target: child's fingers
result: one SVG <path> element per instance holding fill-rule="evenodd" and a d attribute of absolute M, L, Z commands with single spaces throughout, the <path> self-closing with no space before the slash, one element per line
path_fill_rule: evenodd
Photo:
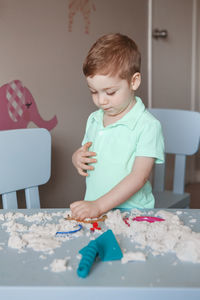
<path fill-rule="evenodd" d="M 77 169 L 79 174 L 82 176 L 87 177 L 88 176 L 87 172 L 85 172 L 80 168 Z"/>
<path fill-rule="evenodd" d="M 92 144 L 92 142 L 88 142 L 82 146 L 82 148 L 84 151 L 88 151 L 88 149 Z"/>
<path fill-rule="evenodd" d="M 78 205 L 72 213 L 76 218 L 76 219 L 80 220 L 80 221 L 85 219 L 88 215 L 88 213 L 87 208 L 83 205 L 81 203 L 79 207 Z"/>
<path fill-rule="evenodd" d="M 87 158 L 83 157 L 82 159 L 81 157 L 81 162 L 84 163 L 95 163 L 98 161 L 95 159 Z"/>
<path fill-rule="evenodd" d="M 85 153 L 84 151 L 84 156 L 91 157 L 89 156 L 94 156 L 98 155 L 94 152 L 86 151 Z"/>
<path fill-rule="evenodd" d="M 84 218 L 85 210 L 85 205 L 84 201 L 77 201 L 73 203 L 70 205 L 71 213 L 72 211 L 72 216 L 79 219 L 79 220 L 83 220 L 85 217 Z"/>
<path fill-rule="evenodd" d="M 92 144 L 92 142 L 87 142 L 87 143 L 83 145 L 81 149 L 83 150 L 80 152 L 84 152 L 84 156 L 96 156 L 96 153 L 92 151 L 88 151 L 88 149 Z"/>
<path fill-rule="evenodd" d="M 83 163 L 79 163 L 79 169 L 80 167 L 83 171 L 86 170 L 93 170 L 94 168 L 94 166 Z"/>
<path fill-rule="evenodd" d="M 70 209 L 72 209 L 72 210 L 76 208 L 76 207 L 80 205 L 80 202 L 81 204 L 83 200 L 81 201 L 76 201 L 70 204 Z"/>

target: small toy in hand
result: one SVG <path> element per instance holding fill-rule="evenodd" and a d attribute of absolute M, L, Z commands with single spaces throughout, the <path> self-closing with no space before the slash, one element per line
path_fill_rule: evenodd
<path fill-rule="evenodd" d="M 77 221 L 79 223 L 88 223 L 92 224 L 97 222 L 101 222 L 106 221 L 104 220 L 108 217 L 105 215 L 102 216 L 102 217 L 95 219 L 91 219 L 79 220 L 74 218 L 69 215 L 64 219 L 69 220 Z"/>

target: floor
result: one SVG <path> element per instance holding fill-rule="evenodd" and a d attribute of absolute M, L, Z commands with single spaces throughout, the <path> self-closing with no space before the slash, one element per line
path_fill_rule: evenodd
<path fill-rule="evenodd" d="M 200 183 L 194 183 L 190 184 L 187 184 L 185 188 L 185 191 L 191 194 L 191 197 L 190 208 L 196 209 L 200 209 Z"/>

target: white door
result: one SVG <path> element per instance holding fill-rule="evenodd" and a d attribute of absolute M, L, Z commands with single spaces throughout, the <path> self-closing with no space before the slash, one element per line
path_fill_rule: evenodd
<path fill-rule="evenodd" d="M 150 106 L 154 107 L 165 108 L 195 109 L 195 71 L 196 63 L 195 59 L 196 40 L 195 38 L 196 34 L 194 25 L 196 25 L 196 21 L 194 18 L 194 10 L 193 10 L 196 0 L 150 0 L 149 3 L 152 7 L 152 26 L 151 30 L 154 34 L 151 40 L 152 54 L 152 62 L 149 76 L 152 76 L 151 83 L 151 93 Z"/>

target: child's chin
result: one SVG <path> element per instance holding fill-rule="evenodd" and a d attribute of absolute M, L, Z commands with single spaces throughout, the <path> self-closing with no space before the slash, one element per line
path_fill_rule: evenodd
<path fill-rule="evenodd" d="M 108 115 L 114 115 L 117 113 L 112 109 L 106 109 L 108 110 L 104 110 L 104 113 Z"/>
<path fill-rule="evenodd" d="M 115 117 L 121 114 L 120 113 L 120 112 L 115 111 L 111 110 L 113 111 L 106 111 L 105 114 L 111 117 Z"/>
<path fill-rule="evenodd" d="M 109 112 L 105 111 L 104 114 L 110 117 L 113 117 L 117 115 L 114 113 Z"/>

